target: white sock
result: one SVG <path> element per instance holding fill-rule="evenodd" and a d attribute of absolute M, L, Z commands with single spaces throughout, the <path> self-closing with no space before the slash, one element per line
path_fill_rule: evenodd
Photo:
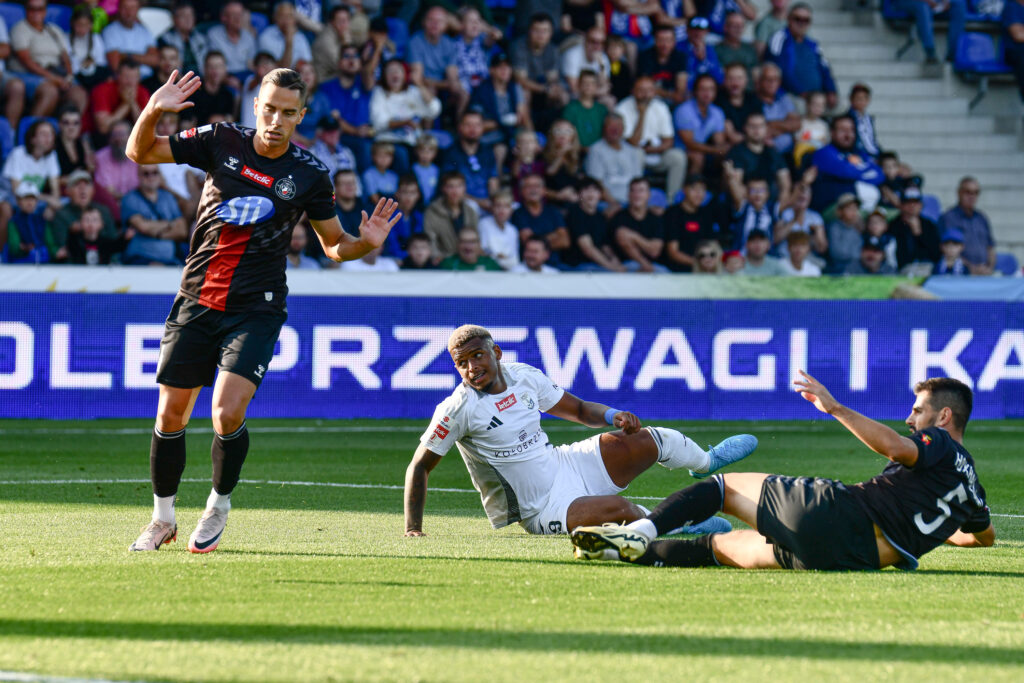
<path fill-rule="evenodd" d="M 657 537 L 657 530 L 653 522 L 646 517 L 627 524 L 626 527 L 637 533 L 643 535 L 649 542 L 653 540 Z"/>
<path fill-rule="evenodd" d="M 176 496 L 159 497 L 154 494 L 154 503 L 153 520 L 158 520 L 167 523 L 175 524 L 175 511 L 174 506 Z"/>
<path fill-rule="evenodd" d="M 215 489 L 212 489 L 206 504 L 206 509 L 217 509 L 226 511 L 230 510 L 230 494 L 222 495 L 217 493 Z"/>
<path fill-rule="evenodd" d="M 697 472 L 707 472 L 711 465 L 710 455 L 699 446 L 695 442 L 676 430 L 660 427 L 647 427 L 659 448 L 658 463 L 670 470 L 681 469 L 691 469 Z"/>

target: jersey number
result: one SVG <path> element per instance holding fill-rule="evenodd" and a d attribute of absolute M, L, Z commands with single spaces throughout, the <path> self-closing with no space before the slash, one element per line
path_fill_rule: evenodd
<path fill-rule="evenodd" d="M 929 535 L 941 526 L 951 515 L 951 511 L 948 503 L 955 498 L 962 503 L 967 502 L 967 494 L 964 486 L 962 483 L 948 492 L 945 496 L 936 500 L 936 505 L 942 513 L 930 523 L 925 523 L 922 515 L 920 512 L 915 515 L 914 521 L 919 530 L 925 535 Z"/>

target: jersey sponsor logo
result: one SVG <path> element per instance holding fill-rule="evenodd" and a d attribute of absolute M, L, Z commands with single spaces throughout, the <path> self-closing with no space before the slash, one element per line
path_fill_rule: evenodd
<path fill-rule="evenodd" d="M 517 403 L 517 399 L 514 393 L 501 400 L 496 402 L 495 404 L 499 412 L 501 412 L 511 407 Z"/>
<path fill-rule="evenodd" d="M 502 425 L 504 423 L 496 416 L 492 416 L 489 425 L 486 429 L 486 431 L 490 431 L 492 429 Z"/>
<path fill-rule="evenodd" d="M 262 173 L 244 165 L 240 175 L 248 178 L 261 185 L 268 188 L 272 186 L 274 179 L 272 176 Z"/>
<path fill-rule="evenodd" d="M 519 441 L 522 442 L 526 440 L 528 436 L 528 432 L 524 429 L 519 432 L 518 437 Z"/>
<path fill-rule="evenodd" d="M 699 223 L 695 221 L 687 221 L 685 224 L 685 230 L 688 232 L 698 232 L 700 227 Z"/>
<path fill-rule="evenodd" d="M 451 431 L 440 424 L 437 424 L 434 430 L 433 434 L 442 439 L 446 438 Z"/>
<path fill-rule="evenodd" d="M 925 445 L 929 445 L 932 443 L 932 439 L 930 435 L 924 434 L 922 435 L 921 436 L 921 440 Z"/>
<path fill-rule="evenodd" d="M 199 134 L 201 134 L 212 130 L 212 124 L 208 124 L 197 128 L 191 128 L 184 131 L 180 133 L 179 137 L 185 139 L 192 138 Z"/>
<path fill-rule="evenodd" d="M 194 127 L 184 131 L 180 133 L 180 138 L 185 139 L 191 138 L 196 135 L 197 129 Z"/>
<path fill-rule="evenodd" d="M 239 226 L 252 225 L 266 220 L 272 217 L 276 211 L 272 200 L 266 197 L 254 196 L 245 197 L 236 197 L 222 203 L 214 210 L 215 216 L 227 223 Z"/>
<path fill-rule="evenodd" d="M 285 200 L 289 200 L 294 198 L 296 193 L 296 186 L 290 177 L 278 180 L 274 187 L 275 193 L 281 198 Z"/>
<path fill-rule="evenodd" d="M 224 166 L 231 170 L 237 170 L 237 164 L 239 163 L 239 159 L 233 156 L 229 156 L 227 161 L 224 162 Z"/>

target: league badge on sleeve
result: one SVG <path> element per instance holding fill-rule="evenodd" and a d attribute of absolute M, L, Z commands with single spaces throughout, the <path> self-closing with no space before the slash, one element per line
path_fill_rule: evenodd
<path fill-rule="evenodd" d="M 282 178 L 275 183 L 274 188 L 275 193 L 282 199 L 286 200 L 290 200 L 294 198 L 296 194 L 296 186 L 290 176 L 286 178 Z"/>

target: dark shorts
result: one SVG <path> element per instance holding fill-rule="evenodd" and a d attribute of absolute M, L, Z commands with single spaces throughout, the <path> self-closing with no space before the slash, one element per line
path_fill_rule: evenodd
<path fill-rule="evenodd" d="M 764 481 L 757 510 L 757 530 L 774 545 L 774 557 L 784 569 L 842 570 L 875 570 L 880 567 L 873 524 L 841 482 L 819 478 L 770 475 Z"/>
<path fill-rule="evenodd" d="M 179 295 L 175 300 L 165 325 L 157 371 L 157 383 L 173 387 L 188 388 L 213 385 L 217 368 L 244 377 L 259 386 L 273 355 L 280 330 L 287 317 L 285 312 L 227 313 L 208 308 Z"/>

